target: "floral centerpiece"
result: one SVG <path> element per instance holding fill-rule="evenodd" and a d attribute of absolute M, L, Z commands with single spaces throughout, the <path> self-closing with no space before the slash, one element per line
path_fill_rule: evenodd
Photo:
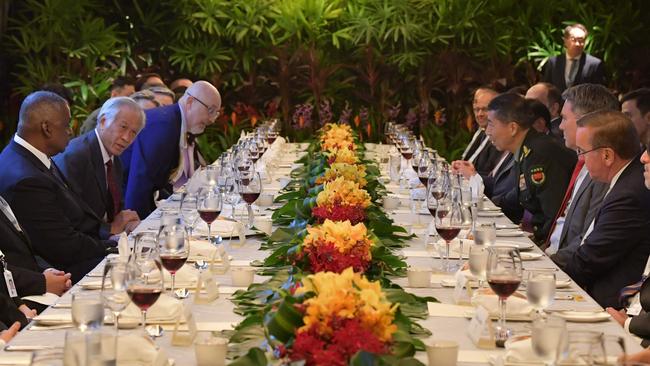
<path fill-rule="evenodd" d="M 349 149 L 345 147 L 340 148 L 334 148 L 325 154 L 327 158 L 327 162 L 331 165 L 336 163 L 355 164 L 359 163 L 359 159 L 355 151 Z"/>
<path fill-rule="evenodd" d="M 320 138 L 322 151 L 331 151 L 343 148 L 351 150 L 355 150 L 356 146 L 354 142 L 354 135 L 350 125 L 327 124 L 323 127 Z"/>
<path fill-rule="evenodd" d="M 315 182 L 317 184 L 322 184 L 326 182 L 330 182 L 340 177 L 353 182 L 358 183 L 360 188 L 364 188 L 367 184 L 366 175 L 366 167 L 362 165 L 356 165 L 344 163 L 333 163 L 325 172 L 322 176 L 318 177 Z"/>
<path fill-rule="evenodd" d="M 356 272 L 364 272 L 369 266 L 372 258 L 371 249 L 374 243 L 369 237 L 366 227 L 363 223 L 353 225 L 348 221 L 336 222 L 326 219 L 324 224 L 306 228 L 307 234 L 302 243 L 302 251 L 297 255 L 296 260 L 307 260 L 312 273 L 323 271 L 339 273 L 348 268 L 352 268 Z"/>
<path fill-rule="evenodd" d="M 366 191 L 360 188 L 358 183 L 347 180 L 342 176 L 330 182 L 324 183 L 323 190 L 316 196 L 316 206 L 312 208 L 311 214 L 321 223 L 328 219 L 335 221 L 342 221 L 349 220 L 353 225 L 362 222 L 366 219 L 365 209 L 370 205 L 370 197 Z"/>

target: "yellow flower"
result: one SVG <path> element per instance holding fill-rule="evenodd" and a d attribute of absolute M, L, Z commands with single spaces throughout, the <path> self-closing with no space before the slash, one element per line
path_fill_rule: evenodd
<path fill-rule="evenodd" d="M 327 243 L 332 244 L 337 248 L 340 253 L 346 253 L 355 248 L 362 247 L 367 254 L 364 259 L 369 260 L 371 259 L 370 249 L 374 242 L 368 238 L 366 226 L 362 223 L 352 225 L 349 220 L 337 222 L 328 219 L 321 225 L 307 228 L 308 233 L 303 241 L 303 245 L 307 247 L 311 246 L 315 246 L 321 243 Z"/>
<path fill-rule="evenodd" d="M 320 272 L 303 278 L 303 286 L 297 290 L 296 295 L 308 292 L 313 292 L 317 295 L 305 301 L 306 311 L 303 320 L 305 325 L 298 330 L 303 332 L 315 325 L 321 334 L 331 334 L 332 330 L 329 323 L 335 318 L 358 319 L 364 328 L 372 332 L 382 341 L 389 341 L 397 329 L 393 322 L 397 304 L 393 305 L 387 300 L 378 282 L 370 282 L 363 276 L 354 272 L 351 267 L 339 274 L 328 272 Z"/>
<path fill-rule="evenodd" d="M 330 161 L 330 164 L 339 163 L 351 164 L 355 164 L 359 162 L 359 160 L 355 152 L 347 148 L 343 147 L 344 148 L 333 148 L 329 153 L 325 153 Z"/>
<path fill-rule="evenodd" d="M 354 150 L 356 147 L 354 143 L 354 138 L 351 127 L 347 125 L 327 124 L 323 127 L 321 138 L 320 136 L 322 151 L 333 151 L 334 149 L 345 148 Z"/>
<path fill-rule="evenodd" d="M 356 165 L 344 163 L 333 163 L 326 171 L 323 176 L 319 177 L 316 181 L 317 184 L 321 184 L 332 181 L 339 177 L 343 177 L 347 180 L 355 182 L 359 184 L 360 188 L 364 188 L 366 186 L 367 182 L 365 178 L 366 176 L 366 170 L 365 166 L 361 165 Z"/>
<path fill-rule="evenodd" d="M 370 197 L 367 192 L 359 187 L 359 184 L 352 181 L 347 180 L 343 177 L 339 177 L 332 181 L 324 184 L 324 189 L 318 194 L 316 202 L 318 206 L 323 207 L 335 205 L 335 204 L 351 206 L 360 206 L 366 209 L 370 204 Z"/>

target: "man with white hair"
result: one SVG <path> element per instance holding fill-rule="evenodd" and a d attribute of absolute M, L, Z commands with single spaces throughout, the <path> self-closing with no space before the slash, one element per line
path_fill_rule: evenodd
<path fill-rule="evenodd" d="M 103 218 L 104 224 L 102 228 L 103 236 L 108 237 L 125 231 L 130 232 L 138 225 L 139 219 L 136 213 L 130 210 L 123 210 L 123 195 L 122 191 L 123 179 L 123 169 L 119 157 L 125 149 L 129 147 L 145 124 L 145 116 L 141 107 L 132 99 L 128 97 L 118 97 L 107 100 L 102 106 L 98 115 L 98 124 L 95 129 L 72 140 L 68 145 L 65 151 L 55 157 L 55 162 L 68 181 L 70 186 L 95 213 L 98 217 Z"/>
<path fill-rule="evenodd" d="M 140 217 L 147 217 L 155 208 L 153 200 L 155 191 L 170 191 L 183 185 L 204 162 L 201 158 L 194 140 L 195 136 L 204 132 L 205 128 L 216 121 L 221 107 L 221 97 L 217 89 L 207 81 L 197 81 L 191 85 L 177 103 L 152 109 L 146 110 L 147 125 L 137 137 L 132 145 L 120 157 L 124 166 L 126 178 L 125 207 L 136 211 Z"/>

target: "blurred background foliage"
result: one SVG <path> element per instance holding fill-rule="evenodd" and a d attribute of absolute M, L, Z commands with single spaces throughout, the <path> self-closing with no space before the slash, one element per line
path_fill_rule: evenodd
<path fill-rule="evenodd" d="M 643 26 L 649 24 L 650 2 L 643 0 L 616 2 L 605 0 L 528 0 L 293 0 L 0 0 L 0 30 L 2 34 L 0 60 L 2 137 L 5 142 L 15 129 L 17 111 L 23 96 L 47 82 L 61 82 L 74 92 L 73 124 L 77 125 L 107 98 L 113 76 L 157 71 L 169 82 L 180 76 L 209 80 L 221 90 L 224 100 L 224 114 L 200 141 L 216 154 L 238 137 L 241 130 L 269 117 L 281 118 L 285 133 L 294 140 L 310 136 L 324 121 L 348 121 L 369 141 L 379 140 L 386 120 L 410 123 L 429 143 L 448 157 L 456 157 L 472 132 L 471 92 L 477 85 L 498 83 L 505 89 L 538 81 L 539 72 L 548 58 L 562 52 L 562 29 L 567 23 L 582 22 L 590 31 L 586 50 L 607 63 L 609 87 L 620 93 L 650 83 L 650 44 Z"/>

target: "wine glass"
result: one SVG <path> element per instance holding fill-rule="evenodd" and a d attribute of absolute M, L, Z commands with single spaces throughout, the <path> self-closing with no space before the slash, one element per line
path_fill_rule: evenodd
<path fill-rule="evenodd" d="M 420 181 L 425 187 L 428 187 L 429 179 L 432 172 L 432 164 L 428 153 L 425 149 L 420 155 L 420 159 L 418 163 L 418 168 L 417 173 Z"/>
<path fill-rule="evenodd" d="M 469 268 L 472 275 L 477 278 L 478 282 L 478 287 L 482 288 L 486 279 L 487 262 L 488 256 L 488 251 L 486 246 L 474 244 L 470 246 L 469 251 Z"/>
<path fill-rule="evenodd" d="M 553 366 L 555 365 L 562 346 L 566 330 L 566 323 L 564 319 L 554 316 L 543 318 L 541 317 L 534 320 L 532 326 L 531 342 L 533 350 L 537 356 L 543 359 L 546 366 Z"/>
<path fill-rule="evenodd" d="M 472 228 L 473 224 L 472 216 L 470 208 L 463 199 L 462 190 L 461 186 L 457 186 L 454 190 L 453 204 L 457 209 L 460 213 L 461 221 L 460 226 L 461 230 L 469 230 Z M 458 268 L 462 268 L 463 264 L 463 260 L 464 244 L 462 236 L 459 240 L 459 253 L 460 253 L 457 264 Z"/>
<path fill-rule="evenodd" d="M 539 315 L 543 315 L 545 309 L 551 305 L 554 299 L 556 290 L 556 277 L 554 269 L 529 269 L 526 284 L 526 292 L 528 301 Z"/>
<path fill-rule="evenodd" d="M 197 195 L 192 193 L 186 193 L 182 199 L 180 208 L 183 222 L 188 231 L 190 241 L 192 238 L 195 224 L 199 217 L 199 214 L 197 208 Z"/>
<path fill-rule="evenodd" d="M 615 335 L 608 335 L 602 335 L 602 347 L 597 343 L 592 344 L 592 349 L 591 354 L 594 364 L 599 365 L 622 365 L 627 359 L 627 355 L 625 341 L 623 337 Z"/>
<path fill-rule="evenodd" d="M 208 242 L 212 243 L 213 242 L 211 234 L 211 225 L 219 216 L 222 210 L 222 205 L 221 192 L 217 186 L 205 186 L 200 189 L 197 204 L 197 208 L 200 218 L 208 225 Z"/>
<path fill-rule="evenodd" d="M 95 292 L 89 292 L 79 291 L 72 294 L 71 311 L 72 321 L 75 327 L 84 332 L 88 330 L 94 330 L 98 329 L 102 326 L 104 317 L 104 308 L 101 297 Z"/>
<path fill-rule="evenodd" d="M 152 250 L 139 252 L 142 254 L 127 263 L 126 277 L 127 293 L 133 303 L 141 310 L 142 316 L 142 330 L 146 335 L 146 314 L 148 309 L 157 301 L 164 289 L 164 281 L 157 249 L 155 246 Z"/>
<path fill-rule="evenodd" d="M 239 177 L 239 181 L 238 188 L 240 194 L 242 198 L 247 204 L 248 216 L 248 221 L 245 228 L 250 229 L 253 225 L 254 217 L 254 213 L 252 208 L 252 204 L 258 199 L 262 191 L 262 182 L 259 173 L 241 173 Z"/>
<path fill-rule="evenodd" d="M 101 296 L 105 305 L 112 313 L 114 317 L 114 325 L 116 337 L 119 332 L 119 317 L 121 313 L 128 305 L 131 301 L 127 293 L 126 275 L 127 269 L 127 262 L 118 258 L 108 258 L 105 265 L 102 281 Z"/>
<path fill-rule="evenodd" d="M 604 353 L 604 336 L 602 332 L 594 331 L 577 331 L 573 330 L 566 332 L 566 337 L 563 341 L 561 347 L 561 351 L 558 356 L 557 365 L 594 365 L 595 355 Z"/>
<path fill-rule="evenodd" d="M 229 218 L 235 221 L 236 211 L 236 206 L 239 202 L 241 197 L 238 191 L 238 185 L 235 176 L 231 175 L 226 179 L 225 188 L 225 198 L 224 202 L 231 204 L 231 210 Z"/>
<path fill-rule="evenodd" d="M 158 246 L 161 264 L 170 274 L 172 279 L 171 292 L 177 297 L 175 293 L 175 275 L 178 270 L 180 270 L 187 260 L 190 250 L 190 245 L 186 230 L 183 225 L 178 224 L 176 225 L 168 225 L 162 229 L 158 236 Z"/>
<path fill-rule="evenodd" d="M 499 324 L 496 331 L 496 338 L 497 346 L 502 347 L 511 334 L 510 330 L 506 328 L 506 299 L 515 292 L 521 283 L 522 277 L 522 262 L 518 247 L 508 246 L 497 246 L 488 247 L 487 280 L 490 287 L 499 298 L 499 305 L 500 311 Z"/>
<path fill-rule="evenodd" d="M 462 219 L 457 205 L 453 204 L 452 200 L 448 197 L 445 197 L 438 200 L 438 204 L 436 210 L 436 214 L 434 220 L 436 230 L 439 236 L 443 238 L 445 242 L 445 251 L 444 266 L 446 273 L 451 271 L 449 258 L 451 241 L 457 237 L 461 229 Z"/>

